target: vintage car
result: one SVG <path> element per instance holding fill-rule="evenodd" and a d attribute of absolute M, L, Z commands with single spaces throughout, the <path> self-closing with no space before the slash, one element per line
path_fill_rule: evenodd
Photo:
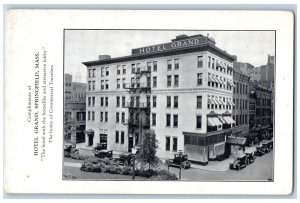
<path fill-rule="evenodd" d="M 260 145 L 256 147 L 255 156 L 261 156 L 265 154 L 266 153 L 265 148 L 265 146 L 261 145 Z"/>
<path fill-rule="evenodd" d="M 230 163 L 229 166 L 230 169 L 234 169 L 239 170 L 245 167 L 246 167 L 247 163 L 246 165 L 246 155 L 240 155 L 236 157 L 235 156 L 233 163 Z"/>
<path fill-rule="evenodd" d="M 107 144 L 105 143 L 98 143 L 96 147 L 95 146 L 94 150 L 106 150 L 107 148 Z"/>
<path fill-rule="evenodd" d="M 273 141 L 269 140 L 263 140 L 261 143 L 265 150 L 265 153 L 269 153 L 273 148 Z"/>
<path fill-rule="evenodd" d="M 253 152 L 249 153 L 245 153 L 246 157 L 246 161 L 247 165 L 248 165 L 254 162 L 256 158 L 255 153 L 256 152 Z"/>
<path fill-rule="evenodd" d="M 94 153 L 95 157 L 102 158 L 112 158 L 113 156 L 113 151 L 111 150 L 95 150 Z"/>
<path fill-rule="evenodd" d="M 187 169 L 191 167 L 191 163 L 188 159 L 188 155 L 184 154 L 181 152 L 174 154 L 174 158 L 172 159 L 166 160 L 165 164 L 169 167 L 169 166 L 173 166 L 182 168 L 183 169 Z"/>
<path fill-rule="evenodd" d="M 222 155 L 218 155 L 216 156 L 216 160 L 221 161 L 225 160 L 225 159 L 229 158 L 229 155 L 225 154 L 220 154 Z"/>

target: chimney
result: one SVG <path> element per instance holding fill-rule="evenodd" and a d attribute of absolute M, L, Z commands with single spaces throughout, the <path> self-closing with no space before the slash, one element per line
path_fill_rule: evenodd
<path fill-rule="evenodd" d="M 98 58 L 100 60 L 104 60 L 109 59 L 112 57 L 109 55 L 99 55 Z"/>

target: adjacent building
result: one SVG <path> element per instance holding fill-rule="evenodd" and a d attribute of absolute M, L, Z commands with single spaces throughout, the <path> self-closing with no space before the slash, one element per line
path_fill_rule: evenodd
<path fill-rule="evenodd" d="M 269 139 L 273 136 L 272 115 L 272 90 L 266 88 L 258 85 L 254 83 L 250 83 L 249 106 L 249 121 L 250 137 L 254 142 L 258 142 L 264 139 Z"/>
<path fill-rule="evenodd" d="M 159 144 L 157 155 L 161 158 L 172 158 L 173 154 L 181 150 L 188 154 L 190 159 L 201 164 L 207 164 L 209 160 L 213 160 L 218 156 L 224 154 L 225 150 L 226 137 L 230 135 L 235 121 L 231 118 L 234 105 L 233 97 L 234 81 L 233 65 L 234 57 L 217 47 L 214 39 L 200 35 L 189 36 L 181 35 L 167 43 L 132 49 L 132 55 L 114 58 L 107 55 L 102 55 L 95 61 L 82 62 L 87 67 L 88 79 L 86 113 L 87 117 L 86 124 L 86 146 L 100 146 L 104 149 L 110 149 L 122 152 L 130 152 L 143 138 L 145 131 L 150 129 L 154 131 Z"/>
<path fill-rule="evenodd" d="M 85 136 L 84 134 L 86 122 L 85 118 L 86 116 L 86 84 L 84 83 L 73 82 L 72 77 L 73 76 L 69 74 L 65 74 L 64 79 L 64 112 L 65 128 L 69 128 L 64 130 L 66 131 L 70 131 L 75 132 L 77 133 L 73 133 L 69 141 L 70 141 L 75 144 L 79 142 L 85 142 Z"/>
<path fill-rule="evenodd" d="M 234 70 L 238 70 L 239 71 L 243 74 L 250 77 L 250 80 L 253 80 L 254 79 L 255 69 L 253 65 L 249 63 L 239 62 L 235 61 L 234 63 L 233 61 L 233 66 Z"/>

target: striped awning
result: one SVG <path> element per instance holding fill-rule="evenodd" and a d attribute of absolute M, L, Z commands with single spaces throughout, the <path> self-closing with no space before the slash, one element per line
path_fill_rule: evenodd
<path fill-rule="evenodd" d="M 211 75 L 208 75 L 208 82 L 215 82 L 215 79 L 214 81 Z"/>
<path fill-rule="evenodd" d="M 208 126 L 216 126 L 218 125 L 214 122 L 213 117 L 208 117 L 207 122 L 208 120 Z"/>
<path fill-rule="evenodd" d="M 218 98 L 212 98 L 214 102 L 215 100 L 215 104 L 221 105 L 222 104 L 219 100 Z"/>
<path fill-rule="evenodd" d="M 225 124 L 226 122 L 222 116 L 218 116 L 218 117 L 221 122 L 221 123 Z"/>
<path fill-rule="evenodd" d="M 231 118 L 233 117 L 227 116 L 223 118 L 225 118 L 231 123 L 229 124 L 234 124 L 236 122 Z"/>
<path fill-rule="evenodd" d="M 219 117 L 212 117 L 213 120 L 215 124 L 219 126 L 219 125 L 223 125 L 222 124 L 218 118 Z"/>
<path fill-rule="evenodd" d="M 220 84 L 222 85 L 223 84 L 221 80 L 217 77 L 215 77 L 216 81 Z M 214 77 L 214 76 L 213 75 L 213 77 Z"/>
<path fill-rule="evenodd" d="M 229 104 L 230 105 L 235 106 L 235 105 L 232 101 L 231 99 L 227 99 L 227 101 Z"/>
<path fill-rule="evenodd" d="M 209 97 L 208 98 L 208 104 L 215 104 L 213 100 Z"/>
<path fill-rule="evenodd" d="M 219 99 L 223 105 L 227 105 L 226 104 L 223 100 L 224 99 L 219 98 Z"/>

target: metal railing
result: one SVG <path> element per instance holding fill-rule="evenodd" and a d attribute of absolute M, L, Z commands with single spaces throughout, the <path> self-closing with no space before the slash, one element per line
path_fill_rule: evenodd
<path fill-rule="evenodd" d="M 125 83 L 123 84 L 123 88 L 127 89 L 138 88 L 151 88 L 151 83 L 143 82 L 145 83 L 138 83 L 134 82 L 132 83 Z"/>

